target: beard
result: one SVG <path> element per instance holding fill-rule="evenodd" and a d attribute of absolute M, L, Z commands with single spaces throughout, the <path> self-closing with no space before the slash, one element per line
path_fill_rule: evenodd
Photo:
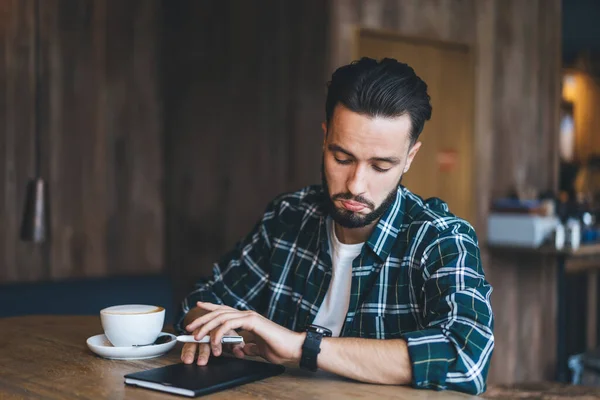
<path fill-rule="evenodd" d="M 401 185 L 402 175 L 395 188 L 390 191 L 382 203 L 379 207 L 375 207 L 374 203 L 362 196 L 355 196 L 348 192 L 344 193 L 331 194 L 325 173 L 323 159 L 322 164 L 322 185 L 326 194 L 325 203 L 326 208 L 329 214 L 336 223 L 345 228 L 361 228 L 369 225 L 382 217 L 389 208 L 395 201 L 397 194 L 397 188 Z M 350 200 L 364 204 L 367 207 L 372 211 L 365 215 L 360 214 L 349 210 L 338 208 L 333 202 L 337 200 Z"/>

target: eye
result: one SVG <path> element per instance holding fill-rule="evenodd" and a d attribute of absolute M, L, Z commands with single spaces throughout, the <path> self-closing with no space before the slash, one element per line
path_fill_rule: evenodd
<path fill-rule="evenodd" d="M 335 161 L 339 164 L 346 165 L 351 163 L 352 161 L 353 160 L 347 159 L 342 160 L 335 157 L 334 156 Z"/>
<path fill-rule="evenodd" d="M 381 168 L 375 165 L 372 166 L 375 171 L 382 173 L 384 173 L 390 170 L 392 168 L 386 168 L 388 169 Z"/>

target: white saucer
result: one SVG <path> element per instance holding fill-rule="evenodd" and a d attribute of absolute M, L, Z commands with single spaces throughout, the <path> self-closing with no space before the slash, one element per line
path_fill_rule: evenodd
<path fill-rule="evenodd" d="M 114 347 L 109 341 L 104 334 L 95 335 L 87 339 L 86 343 L 90 350 L 101 357 L 118 360 L 133 360 L 153 358 L 163 355 L 173 348 L 177 342 L 176 337 L 170 333 L 162 332 L 158 337 L 168 335 L 171 339 L 169 342 L 160 344 L 138 347 Z"/>

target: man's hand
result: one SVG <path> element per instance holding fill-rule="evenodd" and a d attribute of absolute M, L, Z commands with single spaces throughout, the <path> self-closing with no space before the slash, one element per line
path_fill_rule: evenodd
<path fill-rule="evenodd" d="M 198 302 L 193 314 L 186 318 L 186 329 L 198 339 L 210 333 L 211 344 L 202 344 L 200 350 L 199 365 L 205 365 L 211 352 L 217 357 L 222 353 L 221 338 L 238 329 L 244 329 L 241 333 L 245 341 L 243 349 L 234 350 L 234 354 L 238 357 L 246 355 L 253 356 L 260 356 L 273 363 L 299 362 L 302 352 L 302 347 L 306 334 L 294 332 L 283 327 L 252 311 L 241 311 L 225 306 Z M 408 384 L 412 382 L 412 370 L 406 341 L 402 339 L 391 339 L 387 340 L 352 338 L 323 338 L 318 359 L 318 368 L 330 372 L 359 381 L 384 384 Z M 192 359 L 196 352 L 197 344 L 191 344 L 190 350 Z M 182 353 L 182 359 L 186 356 Z"/>
<path fill-rule="evenodd" d="M 294 332 L 275 323 L 253 311 L 241 311 L 225 306 L 208 303 L 198 302 L 197 306 L 201 309 L 206 310 L 208 313 L 196 319 L 186 326 L 187 331 L 194 332 L 195 339 L 199 339 L 210 333 L 211 338 L 211 346 L 213 355 L 218 356 L 222 353 L 221 340 L 224 335 L 228 335 L 237 329 L 242 329 L 253 334 L 252 342 L 246 343 L 244 347 L 239 349 L 244 354 L 252 356 L 259 356 L 273 363 L 279 364 L 286 362 L 299 362 L 301 355 L 305 334 Z M 200 348 L 202 356 L 210 354 L 210 350 Z"/>
<path fill-rule="evenodd" d="M 206 365 L 209 359 L 211 353 L 209 344 L 187 343 L 182 347 L 181 359 L 185 364 L 189 364 L 193 363 L 197 353 L 198 354 L 197 363 L 199 365 Z M 184 322 L 189 323 L 200 317 L 208 313 L 206 310 L 195 308 L 188 312 Z M 240 344 L 238 345 L 226 345 L 226 350 L 230 352 L 238 358 L 244 358 L 244 354 L 242 350 L 245 344 Z M 238 335 L 238 333 L 232 330 L 226 334 L 229 335 Z M 245 342 L 248 335 L 243 335 Z M 199 333 L 197 329 L 193 334 Z"/>
<path fill-rule="evenodd" d="M 207 364 L 211 353 L 210 345 L 205 343 L 185 343 L 182 349 L 181 359 L 185 364 L 189 364 L 193 363 L 196 353 L 198 353 L 197 364 L 202 366 Z M 238 358 L 244 358 L 245 354 L 242 350 L 245 345 L 243 344 L 238 344 L 234 345 L 226 344 L 225 350 L 231 353 Z M 237 331 L 232 330 L 225 334 L 227 335 L 238 335 Z M 195 331 L 194 336 L 195 334 L 199 331 Z"/>

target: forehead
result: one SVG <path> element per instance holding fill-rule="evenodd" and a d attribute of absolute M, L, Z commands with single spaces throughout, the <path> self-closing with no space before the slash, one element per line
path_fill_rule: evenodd
<path fill-rule="evenodd" d="M 372 157 L 400 156 L 406 154 L 410 144 L 411 121 L 408 114 L 393 118 L 383 117 L 372 117 L 356 113 L 339 104 L 335 110 L 329 128 L 329 142 L 340 146 L 356 155 L 361 155 Z"/>

